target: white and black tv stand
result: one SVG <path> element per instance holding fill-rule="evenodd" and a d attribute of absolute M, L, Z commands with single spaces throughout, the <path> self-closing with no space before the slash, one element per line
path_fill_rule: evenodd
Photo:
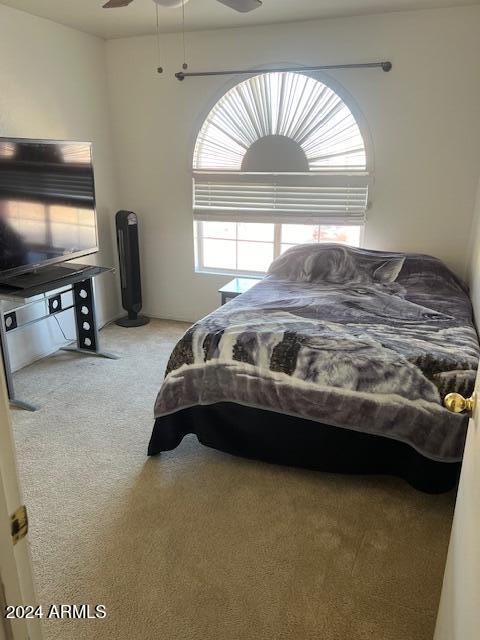
<path fill-rule="evenodd" d="M 64 350 L 113 359 L 117 359 L 116 355 L 100 350 L 96 318 L 93 278 L 99 274 L 114 271 L 110 268 L 70 263 L 41 269 L 35 272 L 20 275 L 6 281 L 0 282 L 0 299 L 11 303 L 15 299 L 22 300 L 20 305 L 0 313 L 0 338 L 6 382 L 10 404 L 15 407 L 35 412 L 37 407 L 16 397 L 13 383 L 7 339 L 7 334 L 74 308 L 76 332 L 76 344 L 65 346 Z M 45 294 L 46 313 L 22 324 L 18 322 L 17 312 L 31 305 L 37 304 L 43 300 L 30 301 L 29 299 L 40 294 Z M 50 293 L 61 288 L 62 292 Z M 66 302 L 64 297 L 70 297 L 70 301 Z"/>
<path fill-rule="evenodd" d="M 46 267 L 41 267 L 27 272 L 12 276 L 0 277 L 0 289 L 8 288 L 10 290 L 29 290 L 39 285 L 47 284 L 49 285 L 59 280 L 63 280 L 79 274 L 80 275 L 92 268 L 87 265 L 72 263 L 62 263 L 64 264 L 53 265 Z"/>

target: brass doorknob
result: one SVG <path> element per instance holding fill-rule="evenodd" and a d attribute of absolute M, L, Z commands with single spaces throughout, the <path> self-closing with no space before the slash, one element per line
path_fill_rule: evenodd
<path fill-rule="evenodd" d="M 444 406 L 450 411 L 456 413 L 466 412 L 470 415 L 472 414 L 475 404 L 475 393 L 469 398 L 465 398 L 461 395 L 457 393 L 450 393 L 445 396 L 444 401 Z"/>

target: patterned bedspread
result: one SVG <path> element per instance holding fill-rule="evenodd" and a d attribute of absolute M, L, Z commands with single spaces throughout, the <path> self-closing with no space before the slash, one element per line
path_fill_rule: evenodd
<path fill-rule="evenodd" d="M 473 390 L 479 355 L 478 338 L 473 324 L 471 305 L 464 285 L 442 262 L 430 256 L 376 252 L 333 245 L 304 245 L 291 249 L 273 263 L 268 276 L 250 290 L 202 319 L 189 329 L 175 347 L 168 364 L 166 375 L 155 405 L 155 418 L 192 406 L 224 402 L 232 402 L 310 419 L 314 430 L 315 422 L 392 438 L 408 443 L 426 457 L 445 462 L 459 461 L 462 456 L 468 419 L 465 415 L 452 414 L 442 407 L 443 397 L 452 390 L 468 396 Z"/>

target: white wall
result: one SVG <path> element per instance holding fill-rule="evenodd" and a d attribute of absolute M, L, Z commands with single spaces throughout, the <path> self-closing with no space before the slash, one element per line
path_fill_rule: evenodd
<path fill-rule="evenodd" d="M 145 312 L 155 316 L 194 320 L 218 305 L 217 290 L 229 277 L 194 273 L 190 166 L 195 135 L 210 107 L 233 82 L 227 78 L 189 79 L 180 84 L 172 75 L 182 65 L 180 34 L 161 36 L 166 74 L 158 77 L 155 37 L 126 38 L 107 42 L 0 5 L 0 135 L 93 140 L 94 144 L 101 250 L 97 259 L 102 264 L 114 264 L 112 224 L 116 208 L 129 208 L 140 214 Z M 465 275 L 471 217 L 480 167 L 480 84 L 478 80 L 480 53 L 480 7 L 399 13 L 187 34 L 187 50 L 191 69 L 257 67 L 280 63 L 321 64 L 392 59 L 393 71 L 340 71 L 330 75 L 352 95 L 369 125 L 375 156 L 376 178 L 365 241 L 367 247 L 421 251 L 439 256 L 460 274 Z M 63 340 L 52 319 L 42 325 L 10 336 L 16 367 L 53 348 Z M 105 275 L 99 281 L 101 287 L 100 322 L 104 322 L 119 313 L 114 278 Z M 112 156 L 117 172 L 118 198 L 113 177 Z M 105 47 L 107 54 L 109 94 L 106 89 Z M 111 148 L 110 115 L 113 123 L 113 154 Z M 73 335 L 73 327 L 64 322 L 66 332 Z"/>
<path fill-rule="evenodd" d="M 353 96 L 369 124 L 375 152 L 376 181 L 366 234 L 366 247 L 418 251 L 437 255 L 463 276 L 465 272 L 467 243 L 477 179 L 480 172 L 480 89 L 479 74 L 480 46 L 480 6 L 400 13 L 187 34 L 187 49 L 191 70 L 262 66 L 282 62 L 318 64 L 391 60 L 395 66 L 389 74 L 376 70 L 339 71 L 332 75 Z M 194 273 L 190 165 L 195 135 L 210 107 L 231 84 L 229 78 L 187 79 L 182 84 L 171 76 L 182 66 L 180 34 L 161 36 L 166 72 L 162 78 L 155 71 L 157 63 L 155 39 L 149 36 L 108 41 L 107 56 L 115 150 L 122 206 L 140 213 L 145 311 L 155 316 L 194 320 L 219 304 L 216 289 L 229 278 Z"/>
<path fill-rule="evenodd" d="M 480 328 L 480 180 L 479 180 L 470 236 L 470 246 L 467 279 L 470 289 L 470 293 L 473 305 L 477 328 Z"/>
<path fill-rule="evenodd" d="M 477 407 L 469 424 L 451 536 L 435 633 L 434 640 L 472 640 L 478 638 L 478 604 L 480 600 L 480 549 L 478 543 L 480 516 L 480 411 Z M 470 247 L 467 274 L 476 322 L 477 330 L 480 326 L 480 181 L 479 181 L 470 237 Z M 478 394 L 480 379 L 480 371 L 477 375 L 476 389 Z"/>
<path fill-rule="evenodd" d="M 112 166 L 111 133 L 109 123 L 104 41 L 43 19 L 0 5 L 0 136 L 85 140 L 93 142 L 98 209 L 100 252 L 97 256 L 85 258 L 84 262 L 113 266 L 114 262 L 112 219 L 117 205 Z M 54 318 L 10 335 L 12 363 L 15 368 L 51 351 L 64 342 Z M 118 314 L 117 288 L 113 275 L 105 275 L 98 278 L 99 304 L 97 308 L 101 325 Z M 68 335 L 74 336 L 73 322 L 66 317 L 68 312 L 58 317 Z"/>

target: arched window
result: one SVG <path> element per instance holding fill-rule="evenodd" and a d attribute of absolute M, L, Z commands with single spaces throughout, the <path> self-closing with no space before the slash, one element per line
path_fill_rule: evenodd
<path fill-rule="evenodd" d="M 350 109 L 334 91 L 321 82 L 309 76 L 292 72 L 269 72 L 252 77 L 235 86 L 222 97 L 208 115 L 197 137 L 194 154 L 194 211 L 196 243 L 196 266 L 198 270 L 251 273 L 264 273 L 272 260 L 290 246 L 303 242 L 342 242 L 359 245 L 365 218 L 370 178 L 364 141 L 358 125 Z"/>

